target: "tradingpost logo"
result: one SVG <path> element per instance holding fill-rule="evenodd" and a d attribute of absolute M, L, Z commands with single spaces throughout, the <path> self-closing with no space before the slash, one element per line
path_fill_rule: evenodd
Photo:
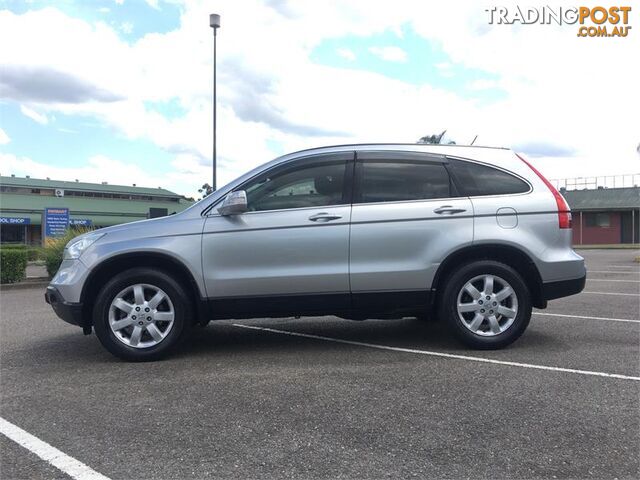
<path fill-rule="evenodd" d="M 627 37 L 632 27 L 629 23 L 630 13 L 632 9 L 630 6 L 614 6 L 606 7 L 602 6 L 590 7 L 581 6 L 575 7 L 525 7 L 517 6 L 511 7 L 498 6 L 485 9 L 489 17 L 489 24 L 512 24 L 517 23 L 525 25 L 531 24 L 550 25 L 578 25 L 577 32 L 577 37 Z"/>

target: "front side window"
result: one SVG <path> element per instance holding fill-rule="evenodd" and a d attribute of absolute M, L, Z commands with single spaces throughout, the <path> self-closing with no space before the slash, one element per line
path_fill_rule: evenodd
<path fill-rule="evenodd" d="M 466 161 L 452 159 L 449 164 L 460 186 L 468 196 L 481 196 L 513 194 L 529 192 L 530 188 L 528 184 L 515 176 L 501 170 L 488 166 Z"/>
<path fill-rule="evenodd" d="M 242 187 L 247 192 L 248 211 L 262 211 L 337 205 L 343 203 L 343 190 L 346 164 L 345 160 L 336 162 L 311 163 L 278 170 L 272 173 L 268 172 L 250 181 Z"/>
<path fill-rule="evenodd" d="M 452 196 L 449 176 L 443 164 L 412 161 L 378 160 L 374 161 L 364 161 L 360 168 L 359 203 L 387 202 L 447 198 Z"/>

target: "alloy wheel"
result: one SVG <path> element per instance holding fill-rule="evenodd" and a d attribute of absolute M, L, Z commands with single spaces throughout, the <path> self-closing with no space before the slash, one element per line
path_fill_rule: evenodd
<path fill-rule="evenodd" d="M 148 284 L 135 284 L 127 287 L 118 293 L 111 302 L 109 309 L 108 321 L 112 332 L 118 340 L 128 346 L 136 348 L 149 348 L 157 345 L 164 340 L 174 326 L 175 314 L 174 306 L 168 295 L 161 288 Z"/>
<path fill-rule="evenodd" d="M 518 301 L 516 293 L 509 283 L 501 277 L 490 274 L 484 274 L 475 277 L 464 284 L 457 297 L 457 310 L 458 316 L 464 326 L 475 334 L 482 336 L 496 336 L 506 331 L 514 322 L 518 312 Z"/>

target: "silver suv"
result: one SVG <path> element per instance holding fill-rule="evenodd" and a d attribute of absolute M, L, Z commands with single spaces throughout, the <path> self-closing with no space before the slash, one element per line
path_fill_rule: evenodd
<path fill-rule="evenodd" d="M 59 317 L 90 332 L 93 328 L 105 349 L 126 360 L 150 360 L 160 358 L 185 337 L 192 326 L 214 319 L 332 315 L 354 320 L 433 316 L 447 324 L 453 335 L 469 347 L 484 349 L 502 348 L 516 340 L 527 328 L 533 307 L 545 308 L 548 300 L 575 294 L 584 288 L 586 276 L 584 260 L 571 249 L 571 213 L 562 195 L 533 167 L 508 149 L 435 145 L 368 144 L 318 148 L 286 155 L 251 171 L 179 214 L 101 229 L 73 239 L 66 247 L 63 263 L 47 289 L 46 298 Z"/>

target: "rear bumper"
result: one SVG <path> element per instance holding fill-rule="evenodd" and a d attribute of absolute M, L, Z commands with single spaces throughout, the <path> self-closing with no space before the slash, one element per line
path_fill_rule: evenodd
<path fill-rule="evenodd" d="M 74 303 L 65 301 L 64 297 L 60 293 L 56 287 L 48 286 L 45 295 L 45 301 L 52 306 L 53 309 L 57 316 L 68 323 L 82 327 L 86 326 L 82 317 L 82 311 L 83 303 Z"/>
<path fill-rule="evenodd" d="M 565 297 L 579 293 L 584 289 L 586 281 L 586 271 L 583 276 L 578 278 L 567 280 L 542 283 L 542 297 L 544 301 Z"/>

